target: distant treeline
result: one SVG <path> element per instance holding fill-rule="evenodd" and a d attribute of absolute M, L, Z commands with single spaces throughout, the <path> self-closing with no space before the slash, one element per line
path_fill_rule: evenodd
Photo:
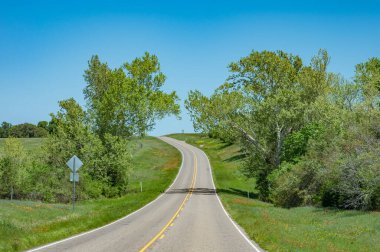
<path fill-rule="evenodd" d="M 36 125 L 29 123 L 24 123 L 16 125 L 12 125 L 12 124 L 4 121 L 1 125 L 0 130 L 0 138 L 6 138 L 10 137 L 19 138 L 36 138 L 47 137 L 48 133 L 53 131 L 54 126 L 50 123 L 46 121 L 41 121 Z"/>

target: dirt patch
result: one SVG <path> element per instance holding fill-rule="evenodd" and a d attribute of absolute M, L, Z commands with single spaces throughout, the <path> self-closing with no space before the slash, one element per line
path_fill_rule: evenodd
<path fill-rule="evenodd" d="M 164 170 L 168 170 L 177 169 L 179 166 L 180 161 L 176 158 L 171 158 L 173 159 L 168 160 L 164 165 L 162 169 Z"/>
<path fill-rule="evenodd" d="M 233 199 L 232 202 L 236 204 L 246 205 L 250 205 L 251 203 L 252 202 L 248 199 L 240 198 L 235 198 L 237 199 Z"/>

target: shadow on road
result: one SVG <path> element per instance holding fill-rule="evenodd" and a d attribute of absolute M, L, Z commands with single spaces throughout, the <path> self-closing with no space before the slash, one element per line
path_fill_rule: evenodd
<path fill-rule="evenodd" d="M 182 193 L 186 194 L 192 191 L 193 194 L 208 195 L 212 195 L 216 193 L 215 189 L 205 188 L 184 188 L 182 189 L 171 189 L 165 193 L 168 194 L 173 194 Z"/>
<path fill-rule="evenodd" d="M 169 194 L 188 194 L 191 190 L 193 194 L 206 195 L 213 195 L 217 193 L 215 192 L 222 193 L 236 195 L 240 196 L 247 197 L 248 193 L 248 192 L 233 188 L 225 189 L 217 189 L 217 190 L 209 188 L 192 188 L 194 189 L 188 188 L 185 188 L 181 189 L 171 189 L 168 191 L 164 193 Z M 258 196 L 256 193 L 250 192 L 250 197 L 253 198 L 257 198 Z"/>

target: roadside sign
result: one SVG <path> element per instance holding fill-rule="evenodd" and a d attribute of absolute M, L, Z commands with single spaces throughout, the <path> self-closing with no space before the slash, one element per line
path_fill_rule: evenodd
<path fill-rule="evenodd" d="M 70 182 L 73 182 L 75 178 L 75 182 L 79 182 L 79 174 L 77 173 L 76 172 L 74 176 L 74 173 L 70 172 Z"/>
<path fill-rule="evenodd" d="M 78 171 L 79 169 L 83 164 L 81 160 L 75 155 L 66 163 L 69 168 L 74 172 Z"/>
<path fill-rule="evenodd" d="M 81 160 L 75 155 L 66 163 L 69 168 L 70 168 L 72 172 L 70 174 L 70 182 L 73 182 L 73 197 L 72 195 L 73 211 L 75 207 L 75 190 L 76 190 L 75 186 L 75 182 L 79 182 L 79 175 L 77 172 L 79 169 L 83 164 Z"/>

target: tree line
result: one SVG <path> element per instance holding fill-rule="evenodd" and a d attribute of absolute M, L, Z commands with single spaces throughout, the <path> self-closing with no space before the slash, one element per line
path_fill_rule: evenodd
<path fill-rule="evenodd" d="M 131 147 L 129 143 L 130 138 L 145 135 L 154 128 L 156 121 L 168 115 L 179 115 L 180 109 L 176 92 L 167 93 L 161 90 L 167 77 L 160 71 L 160 66 L 157 56 L 146 53 L 142 57 L 132 60 L 115 69 L 110 68 L 107 63 L 101 62 L 98 56 L 93 56 L 89 61 L 84 74 L 86 85 L 83 91 L 86 102 L 85 108 L 81 107 L 72 97 L 59 102 L 60 111 L 50 114 L 52 121 L 42 123 L 35 127 L 46 131 L 46 137 L 40 150 L 33 153 L 26 152 L 14 132 L 16 127 L 25 132 L 25 126 L 13 126 L 2 123 L 8 131 L 7 136 L 13 136 L 5 140 L 4 149 L 0 156 L 0 198 L 40 200 L 50 202 L 69 202 L 71 195 L 71 184 L 68 179 L 70 171 L 66 165 L 67 160 L 74 154 L 80 158 L 84 164 L 80 171 L 80 180 L 78 184 L 78 199 L 90 199 L 120 196 L 128 192 L 129 177 L 134 172 L 131 163 Z"/>
<path fill-rule="evenodd" d="M 260 199 L 285 207 L 292 207 L 304 205 L 328 206 L 349 209 L 380 209 L 380 76 L 380 58 L 371 58 L 366 62 L 355 65 L 355 78 L 349 80 L 340 75 L 327 70 L 330 58 L 326 50 L 321 50 L 306 64 L 299 56 L 280 51 L 255 51 L 228 66 L 230 74 L 225 83 L 218 87 L 211 96 L 206 96 L 196 90 L 190 91 L 185 105 L 191 117 L 195 129 L 215 138 L 219 138 L 228 143 L 239 143 L 245 156 L 241 171 L 248 177 L 254 177 Z"/>
<path fill-rule="evenodd" d="M 10 137 L 21 138 L 37 138 L 46 137 L 52 129 L 53 125 L 50 124 L 46 121 L 41 121 L 36 125 L 35 125 L 31 123 L 25 123 L 14 125 L 5 121 L 1 123 L 0 130 L 0 138 L 6 138 Z"/>

